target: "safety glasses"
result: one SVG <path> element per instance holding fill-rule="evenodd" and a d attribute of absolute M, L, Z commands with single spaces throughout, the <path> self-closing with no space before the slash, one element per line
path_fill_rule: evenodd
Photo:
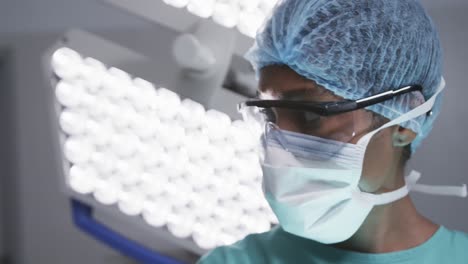
<path fill-rule="evenodd" d="M 418 85 L 411 85 L 377 94 L 357 100 L 346 100 L 335 102 L 315 102 L 308 100 L 251 100 L 238 104 L 238 110 L 242 115 L 244 120 L 252 124 L 257 124 L 257 127 L 263 130 L 266 124 L 273 125 L 278 128 L 324 138 L 336 140 L 342 142 L 349 142 L 357 133 L 361 131 L 364 125 L 361 117 L 364 113 L 358 113 L 354 111 L 389 100 L 397 96 L 417 91 L 422 92 L 422 87 Z"/>

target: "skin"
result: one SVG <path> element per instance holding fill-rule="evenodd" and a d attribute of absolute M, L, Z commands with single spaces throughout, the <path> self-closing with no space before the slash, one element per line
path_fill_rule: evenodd
<path fill-rule="evenodd" d="M 420 245 L 429 239 L 437 230 L 439 226 L 431 222 L 417 211 L 410 197 L 408 196 L 389 204 L 374 207 L 358 231 L 349 239 L 343 242 L 332 245 L 338 248 L 367 253 L 381 253 L 405 250 Z M 372 193 L 383 193 L 395 190 L 404 186 L 404 169 L 403 148 L 414 140 L 416 134 L 410 130 L 396 125 L 379 131 L 370 141 L 365 156 L 362 175 L 359 186 L 364 191 Z M 263 68 L 260 73 L 259 86 L 260 93 L 275 98 L 281 98 L 285 95 L 292 94 L 300 90 L 306 90 L 300 93 L 303 100 L 326 101 L 339 101 L 344 99 L 326 90 L 312 80 L 303 77 L 285 65 L 271 65 Z M 340 130 L 350 135 L 349 143 L 356 143 L 362 136 L 375 129 L 373 119 L 373 114 L 367 110 L 361 109 L 340 116 L 326 119 L 323 124 L 324 129 L 314 130 L 314 135 L 327 138 L 340 138 Z M 292 115 L 278 111 L 277 113 L 278 119 L 276 124 L 282 129 L 303 133 L 303 128 L 292 122 Z M 356 135 L 349 134 L 350 131 L 354 131 Z"/>

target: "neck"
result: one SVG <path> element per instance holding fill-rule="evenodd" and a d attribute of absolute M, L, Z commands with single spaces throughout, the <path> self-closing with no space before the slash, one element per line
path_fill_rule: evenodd
<path fill-rule="evenodd" d="M 418 213 L 410 197 L 407 196 L 399 200 L 389 204 L 374 207 L 364 223 L 354 235 L 349 239 L 341 243 L 335 244 L 336 247 L 348 250 L 369 253 L 383 253 L 403 250 L 418 246 L 428 240 L 437 230 L 438 226 Z"/>

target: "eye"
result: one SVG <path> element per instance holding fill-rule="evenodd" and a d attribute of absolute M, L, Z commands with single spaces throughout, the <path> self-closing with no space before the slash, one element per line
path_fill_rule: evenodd
<path fill-rule="evenodd" d="M 277 119 L 276 114 L 274 110 L 270 108 L 262 108 L 261 110 L 260 108 L 260 112 L 264 117 L 266 122 L 276 123 Z"/>
<path fill-rule="evenodd" d="M 304 121 L 307 123 L 316 123 L 320 121 L 321 116 L 315 113 L 311 112 L 305 112 L 303 113 Z"/>
<path fill-rule="evenodd" d="M 302 112 L 301 115 L 303 121 L 304 127 L 305 128 L 309 130 L 312 129 L 319 129 L 321 122 L 321 116 L 315 113 L 311 112 Z"/>

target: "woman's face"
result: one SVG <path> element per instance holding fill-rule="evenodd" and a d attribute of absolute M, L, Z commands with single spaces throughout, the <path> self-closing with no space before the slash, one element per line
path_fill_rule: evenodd
<path fill-rule="evenodd" d="M 275 109 L 276 123 L 281 129 L 307 134 L 335 140 L 340 140 L 356 144 L 361 137 L 375 129 L 374 116 L 371 112 L 363 109 L 325 118 L 320 122 L 320 126 L 314 125 L 307 125 L 306 121 L 290 110 Z M 394 175 L 401 161 L 402 147 L 394 147 L 394 134 L 399 131 L 399 126 L 394 126 L 382 130 L 372 138 L 367 148 L 364 161 L 362 176 L 359 186 L 365 192 L 384 192 L 397 187 L 400 183 L 396 182 Z M 260 73 L 259 90 L 262 95 L 275 98 L 294 99 L 316 101 L 343 101 L 341 97 L 335 95 L 313 81 L 303 77 L 288 67 L 281 65 L 265 66 Z"/>

